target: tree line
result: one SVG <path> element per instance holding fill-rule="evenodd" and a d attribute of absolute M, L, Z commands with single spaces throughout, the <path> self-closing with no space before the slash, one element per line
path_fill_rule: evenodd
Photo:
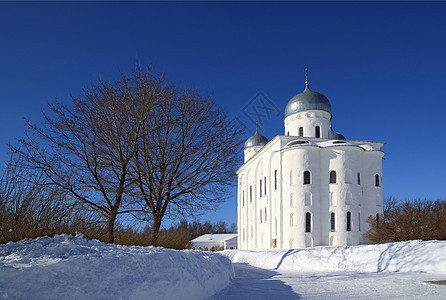
<path fill-rule="evenodd" d="M 149 244 L 157 246 L 163 218 L 178 220 L 184 217 L 196 217 L 206 210 L 213 210 L 229 196 L 228 188 L 236 182 L 235 172 L 241 160 L 240 152 L 243 130 L 230 120 L 226 112 L 216 104 L 212 94 L 199 92 L 195 87 L 183 87 L 167 80 L 164 73 L 156 74 L 151 66 L 144 68 L 136 63 L 128 74 L 121 72 L 118 79 L 110 81 L 101 79 L 83 88 L 79 96 L 71 96 L 71 103 L 56 101 L 49 103 L 47 109 L 42 111 L 43 124 L 26 123 L 27 129 L 16 145 L 9 145 L 14 158 L 10 163 L 9 170 L 18 171 L 13 176 L 15 182 L 39 189 L 54 196 L 49 197 L 60 204 L 59 210 L 66 210 L 88 222 L 98 219 L 107 233 L 107 242 L 115 243 L 115 231 L 120 215 L 147 222 L 151 231 Z M 37 206 L 42 202 L 54 207 L 39 196 Z M 72 223 L 71 216 L 67 218 L 67 225 Z"/>
<path fill-rule="evenodd" d="M 399 200 L 394 197 L 390 197 L 384 200 L 383 214 L 370 217 L 368 221 L 370 228 L 365 237 L 372 243 L 377 243 L 394 242 L 419 239 L 424 240 L 446 240 L 446 199 L 440 199 L 435 200 L 427 199 L 419 199 Z"/>

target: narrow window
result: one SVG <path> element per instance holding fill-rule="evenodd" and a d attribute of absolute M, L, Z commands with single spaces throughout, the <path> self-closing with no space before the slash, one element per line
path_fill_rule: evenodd
<path fill-rule="evenodd" d="M 260 198 L 262 195 L 262 179 L 260 179 L 260 184 L 259 185 L 260 190 L 259 193 L 260 191 L 259 196 Z"/>
<path fill-rule="evenodd" d="M 287 133 L 287 136 L 289 136 L 289 130 Z"/>
<path fill-rule="evenodd" d="M 337 179 L 337 175 L 336 171 L 331 171 L 330 174 L 330 183 L 336 183 Z"/>
<path fill-rule="evenodd" d="M 320 138 L 320 126 L 316 126 L 315 129 L 315 136 L 316 138 Z"/>
<path fill-rule="evenodd" d="M 379 227 L 379 213 L 376 214 L 376 219 L 377 227 Z"/>
<path fill-rule="evenodd" d="M 252 203 L 252 186 L 250 186 L 250 194 L 249 195 L 250 203 Z"/>
<path fill-rule="evenodd" d="M 310 171 L 305 171 L 304 174 L 304 184 L 310 184 Z"/>
<path fill-rule="evenodd" d="M 262 211 L 261 209 L 259 215 L 260 219 L 260 223 L 262 223 Z"/>
<path fill-rule="evenodd" d="M 264 213 L 264 221 L 267 222 L 267 209 L 265 206 Z"/>
<path fill-rule="evenodd" d="M 244 200 L 244 191 L 242 191 L 242 207 L 246 206 L 245 205 Z"/>
<path fill-rule="evenodd" d="M 275 170 L 274 173 L 274 189 L 277 190 L 277 170 Z"/>
<path fill-rule="evenodd" d="M 264 177 L 264 195 L 266 195 L 267 191 L 267 186 L 266 177 Z"/>
<path fill-rule="evenodd" d="M 306 219 L 305 217 L 306 223 L 305 228 L 305 232 L 311 232 L 311 213 L 309 212 L 306 213 Z"/>
<path fill-rule="evenodd" d="M 291 186 L 294 185 L 294 172 L 292 171 L 290 171 L 290 184 Z"/>
<path fill-rule="evenodd" d="M 277 222 L 277 218 L 275 218 L 274 221 L 274 228 L 275 236 L 277 236 L 277 227 L 278 229 Z"/>
<path fill-rule="evenodd" d="M 254 235 L 253 231 L 253 227 L 252 225 L 250 229 L 251 237 L 251 241 L 253 239 L 253 235 Z"/>
<path fill-rule="evenodd" d="M 361 231 L 361 222 L 360 213 L 358 213 L 358 230 Z"/>
<path fill-rule="evenodd" d="M 346 228 L 347 226 L 346 230 L 348 231 L 351 231 L 351 212 L 348 211 L 347 214 L 347 222 L 346 226 L 347 224 Z"/>
<path fill-rule="evenodd" d="M 336 231 L 335 230 L 335 214 L 333 211 L 331 214 L 331 223 L 330 221 L 331 226 L 331 228 L 330 226 L 332 232 Z"/>
<path fill-rule="evenodd" d="M 294 207 L 293 193 L 291 193 L 290 196 L 290 207 Z"/>
<path fill-rule="evenodd" d="M 303 127 L 299 127 L 299 136 L 302 137 L 303 137 Z"/>
<path fill-rule="evenodd" d="M 380 178 L 378 174 L 376 174 L 375 177 L 375 186 L 379 187 L 380 185 L 380 181 L 379 183 L 380 179 Z"/>
<path fill-rule="evenodd" d="M 290 225 L 291 227 L 294 226 L 294 215 L 292 212 L 290 215 Z"/>
<path fill-rule="evenodd" d="M 360 174 L 358 171 L 357 176 L 357 184 L 360 185 L 361 184 L 360 181 Z"/>

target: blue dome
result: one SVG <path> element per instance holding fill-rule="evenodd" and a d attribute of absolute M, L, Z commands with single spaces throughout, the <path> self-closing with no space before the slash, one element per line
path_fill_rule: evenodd
<path fill-rule="evenodd" d="M 257 146 L 263 146 L 267 144 L 269 142 L 267 138 L 259 134 L 257 128 L 256 131 L 254 135 L 247 139 L 245 143 L 244 144 L 244 149 L 247 148 Z"/>
<path fill-rule="evenodd" d="M 291 99 L 288 103 L 285 109 L 285 117 L 286 117 L 297 112 L 309 110 L 322 110 L 327 112 L 331 114 L 331 105 L 328 99 L 323 95 L 317 92 L 311 91 L 307 84 L 303 92 L 298 94 Z"/>

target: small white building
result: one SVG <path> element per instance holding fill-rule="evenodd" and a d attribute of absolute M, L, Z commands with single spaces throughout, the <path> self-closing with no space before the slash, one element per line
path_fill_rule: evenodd
<path fill-rule="evenodd" d="M 189 249 L 197 250 L 212 251 L 218 251 L 230 249 L 237 249 L 237 234 L 205 234 L 201 236 L 194 239 L 189 242 Z"/>
<path fill-rule="evenodd" d="M 310 90 L 307 79 L 305 90 L 292 98 L 286 106 L 284 120 L 285 134 L 276 136 L 269 141 L 257 132 L 244 143 L 244 164 L 237 170 L 238 178 L 238 245 L 239 249 L 299 248 L 328 245 L 338 246 L 345 245 L 356 245 L 367 242 L 362 235 L 370 228 L 366 220 L 371 216 L 375 217 L 383 211 L 382 160 L 384 153 L 381 148 L 385 143 L 360 140 L 348 140 L 341 134 L 334 132 L 331 127 L 332 114 L 330 101 L 323 95 Z"/>

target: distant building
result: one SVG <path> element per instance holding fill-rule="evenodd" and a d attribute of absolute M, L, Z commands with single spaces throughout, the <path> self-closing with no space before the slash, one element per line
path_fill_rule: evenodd
<path fill-rule="evenodd" d="M 284 119 L 285 135 L 278 135 L 269 141 L 256 130 L 255 134 L 246 141 L 243 147 L 245 162 L 237 171 L 238 177 L 238 245 L 239 249 L 300 248 L 327 245 L 355 245 L 368 242 L 362 236 L 368 229 L 367 218 L 383 212 L 382 163 L 384 152 L 380 150 L 384 143 L 358 140 L 348 140 L 341 134 L 334 132 L 331 127 L 332 114 L 330 101 L 323 95 L 310 90 L 307 77 L 305 90 L 292 98 L 286 106 Z"/>
<path fill-rule="evenodd" d="M 197 250 L 210 251 L 218 251 L 230 249 L 237 249 L 237 234 L 205 234 L 201 236 L 194 239 L 189 242 L 189 249 Z"/>

